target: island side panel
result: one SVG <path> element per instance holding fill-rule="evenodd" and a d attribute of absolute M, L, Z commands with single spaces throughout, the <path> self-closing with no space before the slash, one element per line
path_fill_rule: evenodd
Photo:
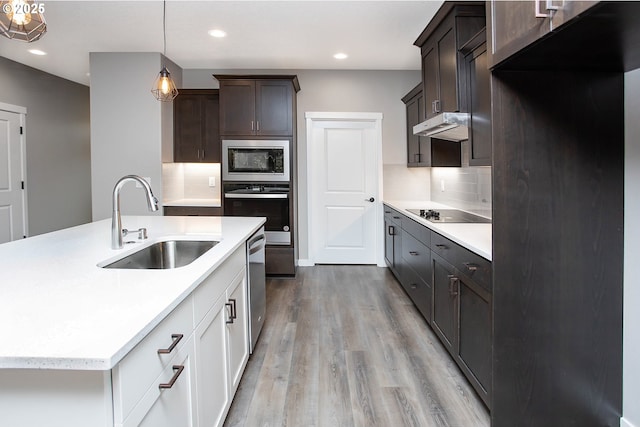
<path fill-rule="evenodd" d="M 111 371 L 78 371 L 56 370 L 14 369 L 0 369 L 0 426 L 23 427 L 39 426 L 44 427 L 113 427 L 113 420 L 111 381 Z"/>

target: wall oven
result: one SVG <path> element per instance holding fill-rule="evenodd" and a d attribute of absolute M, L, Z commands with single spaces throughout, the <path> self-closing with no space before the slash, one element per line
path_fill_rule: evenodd
<path fill-rule="evenodd" d="M 289 183 L 254 184 L 231 184 L 225 183 L 224 190 L 224 215 L 232 216 L 266 217 L 265 230 L 266 244 L 271 245 L 291 245 L 290 208 L 289 198 L 291 193 Z"/>
<path fill-rule="evenodd" d="M 222 162 L 223 168 L 222 175 L 224 181 L 267 181 L 290 182 L 290 157 L 289 148 L 290 142 L 286 140 L 222 140 Z"/>

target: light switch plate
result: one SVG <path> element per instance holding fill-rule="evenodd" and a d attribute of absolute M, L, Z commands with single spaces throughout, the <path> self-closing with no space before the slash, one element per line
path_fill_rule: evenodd
<path fill-rule="evenodd" d="M 216 181 L 215 176 L 212 176 L 208 178 L 209 180 L 209 186 L 211 187 L 215 187 L 216 183 Z"/>

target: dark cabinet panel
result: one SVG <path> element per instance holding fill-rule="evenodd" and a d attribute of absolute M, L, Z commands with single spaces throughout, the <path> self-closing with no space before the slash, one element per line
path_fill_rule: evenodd
<path fill-rule="evenodd" d="M 218 90 L 201 89 L 203 90 L 181 90 L 179 94 L 174 101 L 174 162 L 201 162 L 220 163 L 221 151 L 219 131 L 219 97 Z"/>
<path fill-rule="evenodd" d="M 469 370 L 475 380 L 470 382 L 486 403 L 490 400 L 492 365 L 491 354 L 492 337 L 491 333 L 492 327 L 491 319 L 492 319 L 490 296 L 481 289 L 472 284 L 462 276 L 459 276 L 459 341 L 458 356 L 463 365 Z"/>
<path fill-rule="evenodd" d="M 450 353 L 455 356 L 457 337 L 457 308 L 458 282 L 455 278 L 454 269 L 445 261 L 436 255 L 433 255 L 433 310 L 432 327 Z"/>
<path fill-rule="evenodd" d="M 439 83 L 439 97 L 440 103 L 436 112 L 448 111 L 460 111 L 458 88 L 458 66 L 457 62 L 458 52 L 454 29 L 453 27 L 448 29 L 440 38 L 437 42 L 438 48 L 438 68 L 437 72 Z"/>
<path fill-rule="evenodd" d="M 420 275 L 410 267 L 403 269 L 403 279 L 401 283 L 410 298 L 416 307 L 420 312 L 428 323 L 431 323 L 432 290 L 430 285 L 424 281 Z"/>
<path fill-rule="evenodd" d="M 223 216 L 222 207 L 183 206 L 164 206 L 163 210 L 165 216 Z"/>
<path fill-rule="evenodd" d="M 265 251 L 265 274 L 272 276 L 295 276 L 295 262 L 294 247 L 288 247 L 266 246 Z"/>
<path fill-rule="evenodd" d="M 492 147 L 491 128 L 491 108 L 490 75 L 488 67 L 488 55 L 486 45 L 486 33 L 483 31 L 476 36 L 470 44 L 474 45 L 465 57 L 467 68 L 467 99 L 470 118 L 469 131 L 469 143 L 470 149 L 469 166 L 491 166 Z"/>
<path fill-rule="evenodd" d="M 220 131 L 222 135 L 230 136 L 239 135 L 255 135 L 255 82 L 250 80 L 225 80 L 220 82 Z"/>
<path fill-rule="evenodd" d="M 418 136 L 413 134 L 413 127 L 417 124 L 425 120 L 424 109 L 424 105 L 422 83 L 420 83 L 401 99 L 405 103 L 406 113 L 407 143 L 407 166 L 413 167 L 418 166 L 431 166 L 431 149 L 430 138 Z"/>
<path fill-rule="evenodd" d="M 388 266 L 399 280 L 401 279 L 402 254 L 402 239 L 401 216 L 398 212 L 384 205 L 385 244 L 385 259 Z"/>
<path fill-rule="evenodd" d="M 285 81 L 257 80 L 256 85 L 256 135 L 269 136 L 290 136 L 293 132 L 293 89 L 290 81 Z"/>
<path fill-rule="evenodd" d="M 422 67 L 422 75 L 425 116 L 426 119 L 431 118 L 437 114 L 436 109 L 440 94 L 438 76 L 439 62 L 437 44 L 432 42 L 424 47 L 423 46 Z"/>
<path fill-rule="evenodd" d="M 296 76 L 272 76 L 268 79 L 264 76 L 253 78 L 235 76 L 215 75 L 220 82 L 220 134 L 227 136 L 293 136 L 295 109 L 295 94 L 299 89 Z"/>

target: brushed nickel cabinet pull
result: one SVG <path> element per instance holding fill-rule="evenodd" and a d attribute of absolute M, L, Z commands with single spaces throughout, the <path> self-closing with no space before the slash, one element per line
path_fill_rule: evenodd
<path fill-rule="evenodd" d="M 470 271 L 473 272 L 477 271 L 479 266 L 476 264 L 468 262 L 464 262 L 465 267 Z"/>
<path fill-rule="evenodd" d="M 442 244 L 436 244 L 435 246 L 440 249 L 448 249 L 448 247 L 446 245 Z"/>
<path fill-rule="evenodd" d="M 449 281 L 449 288 L 450 296 L 453 297 L 457 296 L 458 294 L 457 284 L 459 283 L 459 278 L 454 275 L 448 275 Z"/>
<path fill-rule="evenodd" d="M 256 131 L 260 131 L 259 121 L 256 121 Z"/>
<path fill-rule="evenodd" d="M 171 337 L 173 341 L 169 347 L 165 349 L 158 349 L 158 354 L 168 354 L 172 352 L 173 350 L 182 339 L 183 338 L 183 334 L 172 334 Z"/>
<path fill-rule="evenodd" d="M 236 299 L 229 299 L 229 300 L 232 304 L 232 312 L 231 316 L 234 321 L 237 317 L 237 312 Z"/>
<path fill-rule="evenodd" d="M 254 128 L 254 121 L 251 121 L 251 129 L 253 132 Z"/>
<path fill-rule="evenodd" d="M 409 251 L 409 254 L 413 256 L 418 256 L 419 254 L 418 252 L 414 251 Z"/>
<path fill-rule="evenodd" d="M 169 381 L 168 383 L 160 383 L 159 386 L 160 389 L 169 389 L 173 387 L 173 386 L 184 369 L 184 365 L 173 365 L 172 369 L 176 372 L 174 374 L 172 377 Z"/>
<path fill-rule="evenodd" d="M 225 303 L 225 306 L 229 307 L 229 316 L 228 320 L 225 321 L 227 325 L 228 324 L 233 324 L 234 322 L 233 311 L 233 307 L 231 303 Z"/>

